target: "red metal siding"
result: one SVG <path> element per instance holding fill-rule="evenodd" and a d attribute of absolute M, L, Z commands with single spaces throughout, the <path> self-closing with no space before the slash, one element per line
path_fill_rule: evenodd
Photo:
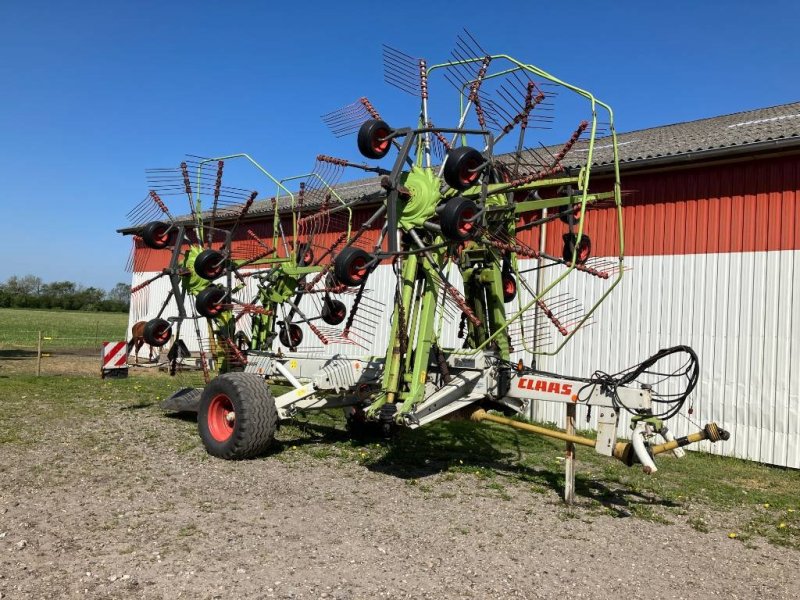
<path fill-rule="evenodd" d="M 671 255 L 800 249 L 799 207 L 800 183 L 800 156 L 788 156 L 726 165 L 708 166 L 678 171 L 625 176 L 623 180 L 624 198 L 625 254 L 631 256 Z M 617 255 L 616 214 L 613 208 L 601 208 L 587 212 L 585 231 L 591 238 L 594 256 L 612 256 Z M 239 256 L 256 254 L 257 248 L 247 234 L 248 228 L 261 237 L 271 238 L 272 222 L 251 222 L 238 232 L 234 241 L 234 254 Z M 144 249 L 138 241 L 134 269 L 139 272 L 159 271 L 168 264 L 170 252 Z M 560 257 L 565 224 L 555 220 L 548 228 L 546 252 Z M 341 226 L 332 226 L 329 231 L 317 235 L 313 244 L 323 251 L 333 245 L 342 232 Z M 354 212 L 353 232 L 363 224 L 374 212 L 373 208 Z M 520 233 L 520 240 L 532 247 L 538 248 L 538 230 Z M 377 239 L 378 229 L 374 228 L 362 239 L 371 244 Z M 291 220 L 284 219 L 284 231 L 291 232 Z M 601 186 L 593 191 L 604 191 Z"/>

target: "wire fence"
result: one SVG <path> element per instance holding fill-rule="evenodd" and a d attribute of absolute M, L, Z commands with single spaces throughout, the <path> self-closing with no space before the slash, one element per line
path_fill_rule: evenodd
<path fill-rule="evenodd" d="M 97 334 L 80 336 L 47 334 L 44 330 L 14 330 L 10 335 L 7 331 L 0 335 L 0 360 L 14 362 L 18 365 L 15 370 L 40 375 L 44 372 L 69 372 L 69 366 L 74 364 L 76 371 L 85 371 L 88 362 L 90 367 L 100 369 L 101 363 L 102 347 L 103 341 L 123 341 L 103 339 Z"/>

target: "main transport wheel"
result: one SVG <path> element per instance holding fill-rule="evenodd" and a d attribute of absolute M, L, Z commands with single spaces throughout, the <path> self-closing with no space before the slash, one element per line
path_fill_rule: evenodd
<path fill-rule="evenodd" d="M 571 262 L 574 251 L 575 253 L 575 263 L 582 265 L 591 257 L 591 241 L 588 235 L 583 234 L 579 243 L 577 241 L 577 235 L 573 233 L 566 233 L 563 237 L 564 243 L 562 257 L 565 262 Z M 575 252 L 576 245 L 577 243 L 577 252 Z"/>
<path fill-rule="evenodd" d="M 198 413 L 198 428 L 201 439 L 208 453 L 214 456 L 230 460 L 248 459 L 262 454 L 273 444 L 278 418 L 274 399 L 267 384 L 261 376 L 251 373 L 233 372 L 221 375 L 211 380 L 202 392 Z"/>
<path fill-rule="evenodd" d="M 164 319 L 157 318 L 151 320 L 146 323 L 142 334 L 145 341 L 148 345 L 155 347 L 162 347 L 171 339 L 171 326 L 169 322 Z"/>
<path fill-rule="evenodd" d="M 330 325 L 339 325 L 345 318 L 347 313 L 345 304 L 341 300 L 327 298 L 323 303 L 321 313 L 321 317 L 324 322 Z"/>
<path fill-rule="evenodd" d="M 451 187 L 457 190 L 462 190 L 470 187 L 476 184 L 480 176 L 480 172 L 479 168 L 486 162 L 482 154 L 475 149 L 467 146 L 462 146 L 453 149 L 448 152 L 443 172 L 443 176 L 446 183 Z"/>
<path fill-rule="evenodd" d="M 143 242 L 146 246 L 152 249 L 161 249 L 165 248 L 169 245 L 171 236 L 170 227 L 166 222 L 154 221 L 146 224 L 142 229 L 140 234 Z"/>
<path fill-rule="evenodd" d="M 208 318 L 213 318 L 222 313 L 225 309 L 224 301 L 227 293 L 224 288 L 212 285 L 198 293 L 195 302 L 197 312 L 202 316 Z"/>
<path fill-rule="evenodd" d="M 223 254 L 213 249 L 207 249 L 198 254 L 194 262 L 194 269 L 197 275 L 207 280 L 214 280 L 223 274 L 225 267 L 225 258 Z"/>
<path fill-rule="evenodd" d="M 373 258 L 372 256 L 362 249 L 353 247 L 346 247 L 337 255 L 334 261 L 334 273 L 337 280 L 342 283 L 348 286 L 359 286 L 367 277 L 369 273 L 369 264 Z"/>
<path fill-rule="evenodd" d="M 363 156 L 372 159 L 381 159 L 387 155 L 391 147 L 391 140 L 385 138 L 390 135 L 392 131 L 385 121 L 374 119 L 370 119 L 362 124 L 358 132 L 357 139 L 357 145 L 360 152 Z"/>
<path fill-rule="evenodd" d="M 476 223 L 471 220 L 478 212 L 477 205 L 472 200 L 457 196 L 448 200 L 441 212 L 440 217 L 440 225 L 444 236 L 455 241 L 464 241 L 473 237 L 477 231 Z"/>

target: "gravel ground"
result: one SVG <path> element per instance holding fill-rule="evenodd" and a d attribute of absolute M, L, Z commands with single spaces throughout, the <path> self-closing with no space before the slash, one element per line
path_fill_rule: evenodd
<path fill-rule="evenodd" d="M 441 473 L 411 480 L 321 451 L 318 456 L 285 443 L 282 452 L 256 460 L 234 463 L 209 458 L 198 445 L 191 422 L 165 417 L 151 405 L 98 408 L 93 418 L 67 418 L 47 431 L 37 444 L 0 445 L 0 586 L 1 598 L 554 598 L 567 593 L 572 598 L 798 598 L 800 553 L 759 542 L 749 545 L 727 538 L 724 531 L 700 533 L 679 518 L 668 524 L 598 513 L 586 503 L 569 509 L 560 502 L 555 491 L 534 494 L 523 482 L 507 484 L 501 496 L 477 477 L 466 473 Z"/>

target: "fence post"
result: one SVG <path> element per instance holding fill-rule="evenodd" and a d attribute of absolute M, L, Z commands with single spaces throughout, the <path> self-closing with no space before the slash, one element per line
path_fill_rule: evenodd
<path fill-rule="evenodd" d="M 42 348 L 42 339 L 43 341 L 42 331 L 38 331 L 37 353 L 36 374 L 37 377 L 40 376 L 41 370 Z"/>

